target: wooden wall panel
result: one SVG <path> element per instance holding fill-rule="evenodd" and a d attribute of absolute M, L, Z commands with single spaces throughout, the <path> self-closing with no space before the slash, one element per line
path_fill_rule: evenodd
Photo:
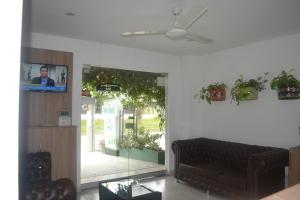
<path fill-rule="evenodd" d="M 35 152 L 44 151 L 48 151 L 52 153 L 52 149 L 54 149 L 54 138 L 52 137 L 52 133 L 53 129 L 52 128 L 34 127 L 29 127 L 28 130 L 27 145 L 28 143 L 27 150 L 29 152 Z"/>
<path fill-rule="evenodd" d="M 64 127 L 39 127 L 41 126 L 35 127 L 32 126 L 28 128 L 27 144 L 28 144 L 27 152 L 47 151 L 51 153 L 52 171 L 52 179 L 55 180 L 61 178 L 71 178 L 76 184 L 76 127 L 72 126 Z"/>
<path fill-rule="evenodd" d="M 62 65 L 68 65 L 67 82 L 67 93 L 35 92 L 21 92 L 25 94 L 29 100 L 28 107 L 28 111 L 26 116 L 27 120 L 27 125 L 36 126 L 43 125 L 50 126 L 48 125 L 58 126 L 58 113 L 61 111 L 67 111 L 72 115 L 72 86 L 73 64 L 73 53 L 69 52 L 56 51 L 43 49 L 29 48 L 24 47 L 22 50 L 22 62 L 37 63 L 47 64 Z"/>
<path fill-rule="evenodd" d="M 55 133 L 55 150 L 54 148 L 55 153 L 54 154 L 56 157 L 54 164 L 56 170 L 54 178 L 56 179 L 62 177 L 70 177 L 75 183 L 76 170 L 75 172 L 76 166 L 75 158 L 76 152 L 76 128 L 73 127 L 72 129 L 67 128 L 67 130 L 61 130 L 65 133 L 61 134 L 60 132 Z M 62 166 L 62 162 L 63 160 L 63 164 Z"/>
<path fill-rule="evenodd" d="M 288 180 L 288 184 L 289 186 L 296 185 L 294 184 L 300 183 L 300 146 L 296 147 L 290 148 L 289 157 L 289 163 Z"/>
<path fill-rule="evenodd" d="M 48 151 L 51 153 L 52 169 L 52 178 L 53 180 L 61 178 L 71 178 L 75 184 L 77 183 L 76 176 L 76 127 L 72 126 L 58 126 L 59 111 L 68 111 L 72 117 L 72 85 L 73 63 L 73 53 L 69 52 L 56 51 L 44 49 L 40 49 L 23 47 L 22 49 L 21 58 L 22 62 L 61 65 L 68 65 L 67 82 L 67 93 L 35 92 L 20 92 L 20 134 L 24 141 L 20 141 L 20 155 L 29 152 Z"/>
<path fill-rule="evenodd" d="M 60 111 L 69 111 L 71 116 L 72 103 L 66 98 L 67 97 L 63 94 L 55 93 L 50 94 L 46 93 L 41 93 L 33 92 L 27 95 L 29 99 L 28 101 L 27 124 L 26 122 L 27 125 L 36 126 L 50 126 L 48 125 L 57 126 L 58 124 L 58 116 Z"/>

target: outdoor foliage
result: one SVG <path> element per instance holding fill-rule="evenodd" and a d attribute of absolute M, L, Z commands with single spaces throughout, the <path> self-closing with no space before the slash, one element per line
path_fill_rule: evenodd
<path fill-rule="evenodd" d="M 124 198 L 129 199 L 132 197 L 132 184 L 133 186 L 132 182 L 130 185 L 126 185 L 118 183 L 116 191 L 116 194 Z"/>
<path fill-rule="evenodd" d="M 138 110 L 140 111 L 148 107 L 152 107 L 156 109 L 157 112 L 160 119 L 159 127 L 163 130 L 165 123 L 165 88 L 157 85 L 157 76 L 165 76 L 161 74 L 145 72 L 139 72 L 126 70 L 108 69 L 106 68 L 92 67 L 89 73 L 84 73 L 83 78 L 83 89 L 90 91 L 91 95 L 99 101 L 97 102 L 103 102 L 104 100 L 111 99 L 118 97 L 121 101 L 124 108 L 131 110 Z M 98 87 L 107 84 L 116 84 L 120 86 L 120 91 L 115 92 L 107 91 L 101 91 L 97 90 Z"/>
<path fill-rule="evenodd" d="M 264 77 L 260 76 L 255 79 L 251 79 L 247 80 L 244 79 L 243 75 L 240 75 L 240 78 L 235 81 L 234 85 L 231 90 L 230 94 L 233 101 L 236 101 L 237 105 L 239 105 L 241 99 L 247 97 L 248 93 L 244 93 L 242 92 L 244 88 L 251 87 L 255 89 L 255 90 L 259 92 L 265 89 L 266 89 L 265 84 L 268 80 L 267 81 L 266 77 L 268 74 L 268 72 L 264 72 Z"/>
<path fill-rule="evenodd" d="M 211 99 L 210 92 L 215 89 L 221 88 L 225 89 L 227 87 L 224 83 L 220 83 L 216 82 L 216 83 L 211 84 L 206 87 L 202 87 L 202 88 L 198 93 L 194 95 L 194 98 L 199 98 L 199 100 L 206 100 L 210 105 L 211 103 Z"/>
<path fill-rule="evenodd" d="M 273 78 L 270 84 L 272 90 L 275 90 L 281 88 L 287 88 L 288 86 L 292 87 L 291 86 L 299 88 L 300 86 L 300 81 L 291 74 L 292 70 L 287 71 L 287 72 L 283 70 L 279 75 Z"/>
<path fill-rule="evenodd" d="M 158 139 L 161 138 L 162 134 L 151 134 L 149 130 L 147 130 L 143 127 L 140 127 L 137 132 L 133 131 L 128 132 L 128 134 L 123 136 L 123 141 L 120 142 L 120 146 L 124 148 L 128 148 L 145 149 L 143 148 L 154 150 L 161 150 L 158 143 Z"/>
<path fill-rule="evenodd" d="M 118 183 L 117 185 L 116 194 L 117 194 L 123 198 L 126 199 L 132 199 L 132 188 L 133 186 L 138 184 L 138 182 L 137 181 L 134 181 L 130 182 L 127 186 L 126 184 L 122 184 Z"/>

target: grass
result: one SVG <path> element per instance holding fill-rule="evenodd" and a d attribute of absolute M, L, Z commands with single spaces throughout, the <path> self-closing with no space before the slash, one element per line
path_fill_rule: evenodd
<path fill-rule="evenodd" d="M 104 121 L 101 119 L 99 119 L 95 121 L 95 131 L 96 135 L 99 134 L 101 134 L 103 132 L 104 128 Z M 87 131 L 87 121 L 85 120 L 81 120 L 81 135 L 85 135 Z"/>
<path fill-rule="evenodd" d="M 139 127 L 144 126 L 146 130 L 148 129 L 151 131 L 160 131 L 159 126 L 159 118 L 152 118 L 150 119 L 143 119 L 141 123 L 140 125 L 139 123 Z M 95 130 L 96 135 L 99 134 L 103 133 L 104 127 L 104 121 L 101 119 L 99 119 L 95 121 Z M 81 120 L 81 135 L 85 135 L 87 131 L 87 121 L 85 120 Z M 125 123 L 132 123 L 132 120 L 128 119 L 130 120 L 125 120 Z"/>
<path fill-rule="evenodd" d="M 160 131 L 159 126 L 159 118 L 153 118 L 149 119 L 143 119 L 141 124 L 139 125 L 145 127 L 146 131 L 148 129 L 151 131 Z"/>

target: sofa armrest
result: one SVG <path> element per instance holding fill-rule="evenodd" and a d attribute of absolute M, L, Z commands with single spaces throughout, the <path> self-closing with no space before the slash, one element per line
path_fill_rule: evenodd
<path fill-rule="evenodd" d="M 194 162 L 200 159 L 201 147 L 200 149 L 201 143 L 200 144 L 201 139 L 199 138 L 197 139 L 177 140 L 172 143 L 172 147 L 171 145 L 174 154 L 175 168 L 175 176 L 177 179 L 179 164 L 182 163 L 189 163 Z"/>
<path fill-rule="evenodd" d="M 55 181 L 40 182 L 36 182 L 32 184 L 27 185 L 24 196 L 25 196 L 24 200 L 52 200 L 63 199 L 76 200 L 76 191 L 75 187 L 73 183 L 70 179 L 65 178 L 63 179 L 59 179 Z"/>
<path fill-rule="evenodd" d="M 249 156 L 248 163 L 247 175 L 248 189 L 253 199 L 260 198 L 284 188 L 284 184 L 285 168 L 288 164 L 289 153 L 288 150 L 278 148 L 273 150 L 253 154 Z"/>

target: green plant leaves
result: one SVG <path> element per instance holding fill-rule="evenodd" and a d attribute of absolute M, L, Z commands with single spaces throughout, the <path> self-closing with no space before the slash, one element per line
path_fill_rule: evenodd
<path fill-rule="evenodd" d="M 234 85 L 231 90 L 230 94 L 232 101 L 235 101 L 238 106 L 241 100 L 243 100 L 247 99 L 249 95 L 249 99 L 253 99 L 255 98 L 250 96 L 253 95 L 253 92 L 242 92 L 247 90 L 244 90 L 249 87 L 254 88 L 255 90 L 260 92 L 261 91 L 265 89 L 266 89 L 265 85 L 268 80 L 266 78 L 268 74 L 268 72 L 266 72 L 265 71 L 264 76 L 260 76 L 255 79 L 244 80 L 243 76 L 241 75 L 240 74 L 240 78 L 236 80 Z"/>
<path fill-rule="evenodd" d="M 128 132 L 128 134 L 123 136 L 123 140 L 119 143 L 121 147 L 126 148 L 132 148 L 143 149 L 145 148 L 153 150 L 157 150 L 158 151 L 162 149 L 159 146 L 158 139 L 164 134 L 151 134 L 149 130 L 147 130 L 143 127 L 141 127 L 137 130 L 139 131 L 132 131 Z"/>
<path fill-rule="evenodd" d="M 283 70 L 283 71 L 271 80 L 270 86 L 272 90 L 276 90 L 281 88 L 285 88 L 289 86 L 291 87 L 291 86 L 299 88 L 300 86 L 300 81 L 291 74 L 292 71 L 294 71 L 294 69 L 292 69 L 288 71 L 287 72 Z"/>
<path fill-rule="evenodd" d="M 238 106 L 241 100 L 252 100 L 257 99 L 257 93 L 262 91 L 266 89 L 266 84 L 268 81 L 267 77 L 269 73 L 265 72 L 263 76 L 259 76 L 255 79 L 246 80 L 242 74 L 235 82 L 233 86 L 230 91 L 231 101 L 235 101 Z M 278 90 L 288 88 L 297 88 L 294 90 L 300 89 L 300 82 L 292 73 L 293 69 L 287 71 L 283 70 L 283 71 L 271 80 L 270 84 L 271 90 Z M 210 91 L 219 87 L 220 87 L 221 83 L 215 83 L 202 88 L 199 92 L 194 95 L 194 98 L 198 98 L 200 102 L 200 100 L 206 100 L 210 105 L 211 103 Z M 294 96 L 289 99 L 295 99 L 299 97 Z M 221 85 L 227 87 L 225 84 Z M 283 97 L 279 98 L 283 100 Z M 249 88 L 254 88 L 252 89 Z M 284 98 L 287 99 L 289 98 Z"/>
<path fill-rule="evenodd" d="M 206 87 L 202 87 L 202 88 L 199 92 L 194 95 L 194 98 L 198 98 L 200 102 L 200 100 L 206 100 L 210 105 L 212 100 L 211 99 L 210 92 L 215 89 L 222 88 L 224 89 L 227 88 L 226 84 L 217 82 L 216 82 L 212 84 L 211 84 Z"/>
<path fill-rule="evenodd" d="M 145 108 L 150 107 L 154 108 L 157 112 L 160 119 L 159 127 L 163 130 L 165 126 L 165 113 L 166 108 L 165 101 L 165 87 L 157 86 L 157 77 L 165 75 L 155 73 L 134 71 L 113 69 L 108 68 L 92 67 L 89 73 L 83 74 L 83 88 L 84 88 L 91 92 L 92 96 L 97 99 L 97 102 L 102 102 L 107 99 L 120 98 L 122 103 L 123 107 L 128 108 L 132 110 L 135 109 L 142 110 Z M 106 84 L 111 83 L 116 84 L 120 86 L 120 91 L 116 92 L 104 91 L 98 91 L 97 86 Z"/>

